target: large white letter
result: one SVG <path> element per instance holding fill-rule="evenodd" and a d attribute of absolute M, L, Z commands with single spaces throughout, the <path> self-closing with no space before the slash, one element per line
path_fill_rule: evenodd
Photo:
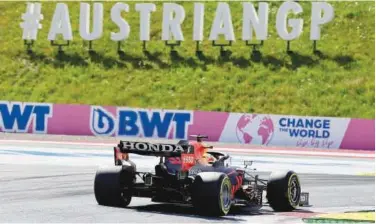
<path fill-rule="evenodd" d="M 111 18 L 114 23 L 117 24 L 120 30 L 118 33 L 111 32 L 111 40 L 116 41 L 120 41 L 128 38 L 130 31 L 130 27 L 128 23 L 121 17 L 121 12 L 124 11 L 129 12 L 129 8 L 128 4 L 121 3 L 117 3 L 112 7 L 111 12 Z"/>
<path fill-rule="evenodd" d="M 102 3 L 94 3 L 93 24 L 93 31 L 94 32 L 90 33 L 90 4 L 86 3 L 81 3 L 80 6 L 80 36 L 85 40 L 93 40 L 97 39 L 101 37 L 103 32 L 103 7 Z"/>
<path fill-rule="evenodd" d="M 334 11 L 333 7 L 329 4 L 325 2 L 312 2 L 311 26 L 310 39 L 313 40 L 319 40 L 320 38 L 321 31 L 320 29 L 320 25 L 327 23 L 333 19 L 334 15 Z M 321 17 L 321 16 L 323 10 L 323 17 Z"/>
<path fill-rule="evenodd" d="M 20 27 L 21 27 L 23 31 L 22 35 L 22 39 L 27 40 L 36 40 L 37 38 L 38 30 L 42 28 L 42 23 L 41 25 L 40 20 L 43 20 L 44 16 L 41 12 L 41 3 L 27 3 L 27 5 L 26 12 L 22 14 L 21 18 L 22 18 L 23 22 L 20 23 Z M 30 16 L 32 13 L 33 17 L 31 21 L 29 16 Z"/>
<path fill-rule="evenodd" d="M 202 3 L 195 3 L 194 6 L 194 17 L 193 36 L 193 40 L 196 41 L 202 41 L 203 39 L 204 20 L 204 4 Z"/>
<path fill-rule="evenodd" d="M 156 11 L 156 7 L 155 4 L 151 3 L 141 3 L 135 5 L 136 11 L 140 11 L 140 40 L 143 41 L 149 41 L 150 39 L 150 13 Z"/>
<path fill-rule="evenodd" d="M 55 40 L 57 34 L 62 34 L 64 40 L 72 40 L 73 38 L 71 25 L 70 21 L 69 14 L 68 6 L 64 3 L 57 3 L 53 17 L 51 24 L 50 29 L 48 36 L 48 40 Z"/>
<path fill-rule="evenodd" d="M 302 32 L 303 24 L 303 19 L 289 19 L 288 24 L 288 26 L 293 28 L 291 32 L 289 33 L 288 33 L 286 21 L 287 21 L 287 16 L 290 10 L 292 10 L 295 15 L 300 13 L 303 11 L 301 5 L 295 2 L 284 2 L 280 7 L 277 13 L 277 18 L 276 25 L 277 31 L 280 37 L 285 40 L 292 40 L 298 38 Z"/>
<path fill-rule="evenodd" d="M 217 7 L 215 19 L 212 25 L 212 27 L 210 35 L 209 40 L 216 40 L 218 39 L 218 35 L 223 34 L 225 35 L 225 39 L 228 40 L 235 41 L 235 37 L 233 27 L 231 15 L 229 5 L 226 3 L 219 3 Z"/>
<path fill-rule="evenodd" d="M 264 2 L 259 3 L 259 17 L 252 3 L 243 3 L 243 28 L 242 39 L 245 40 L 252 40 L 252 32 L 253 28 L 254 28 L 256 35 L 256 39 L 259 40 L 266 40 L 267 38 L 268 30 L 268 3 L 262 3 Z"/>
<path fill-rule="evenodd" d="M 181 28 L 181 25 L 185 18 L 185 13 L 184 8 L 180 5 L 173 3 L 164 3 L 163 14 L 162 36 L 162 40 L 171 40 L 170 35 L 171 33 L 174 39 L 179 41 L 183 41 L 184 39 Z M 175 19 L 173 15 L 173 14 L 175 13 Z"/>

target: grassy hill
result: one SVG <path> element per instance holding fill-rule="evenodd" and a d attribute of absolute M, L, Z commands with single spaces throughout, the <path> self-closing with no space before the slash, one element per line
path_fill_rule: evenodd
<path fill-rule="evenodd" d="M 136 107 L 264 113 L 369 118 L 374 118 L 374 86 L 375 80 L 374 61 L 375 50 L 374 33 L 375 2 L 330 2 L 335 10 L 335 19 L 322 29 L 322 39 L 317 43 L 321 54 L 316 55 L 312 53 L 312 43 L 309 39 L 309 31 L 311 4 L 302 1 L 304 22 L 303 33 L 299 40 L 291 42 L 292 55 L 286 53 L 286 42 L 278 37 L 275 27 L 276 12 L 281 2 L 270 3 L 271 13 L 269 19 L 269 38 L 261 49 L 261 55 L 250 57 L 251 49 L 241 41 L 242 15 L 242 7 L 240 2 L 230 3 L 235 33 L 237 40 L 229 50 L 233 51 L 229 58 L 219 58 L 219 48 L 212 47 L 208 40 L 211 23 L 214 17 L 216 3 L 205 3 L 205 40 L 202 46 L 206 57 L 200 59 L 195 56 L 195 42 L 192 41 L 193 3 L 182 3 L 187 11 L 183 27 L 186 40 L 177 50 L 179 55 L 171 57 L 168 49 L 161 40 L 162 3 L 157 3 L 157 12 L 152 14 L 152 41 L 147 46 L 149 53 L 145 55 L 142 50 L 142 44 L 139 40 L 139 15 L 134 9 L 135 3 L 129 3 L 131 11 L 124 16 L 131 26 L 130 39 L 122 45 L 125 54 L 117 55 L 117 44 L 110 40 L 110 32 L 117 32 L 117 26 L 110 21 L 110 9 L 115 2 L 104 2 L 104 34 L 102 39 L 93 42 L 94 53 L 88 54 L 88 44 L 83 42 L 78 32 L 79 10 L 79 2 L 68 2 L 74 39 L 70 46 L 64 48 L 64 54 L 58 55 L 56 47 L 50 46 L 47 36 L 56 3 L 42 2 L 43 26 L 39 33 L 33 54 L 29 55 L 25 52 L 20 25 L 21 15 L 26 9 L 26 2 L 0 2 L 0 100 L 7 100 L 108 105 L 118 105 Z"/>

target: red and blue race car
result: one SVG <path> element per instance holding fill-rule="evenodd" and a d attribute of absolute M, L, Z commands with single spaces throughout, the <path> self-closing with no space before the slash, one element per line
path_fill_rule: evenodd
<path fill-rule="evenodd" d="M 208 136 L 196 135 L 197 141 L 182 140 L 175 144 L 160 144 L 144 142 L 121 141 L 114 149 L 114 167 L 97 170 L 94 183 L 94 191 L 97 202 L 101 205 L 127 207 L 131 201 L 132 197 L 149 197 L 153 202 L 176 203 L 194 206 L 199 214 L 219 216 L 227 215 L 232 206 L 245 206 L 260 209 L 263 205 L 263 195 L 266 190 L 267 203 L 275 211 L 293 211 L 299 206 L 308 205 L 308 192 L 301 192 L 301 186 L 298 175 L 293 170 L 272 172 L 268 180 L 261 179 L 248 168 L 252 161 L 244 161 L 244 167 L 230 166 L 224 162 L 231 157 L 221 152 L 210 150 L 206 152 L 210 157 L 207 164 L 200 163 L 197 159 L 197 152 L 202 145 L 202 139 Z M 131 153 L 147 156 L 159 156 L 159 163 L 154 166 L 154 172 L 139 172 L 135 163 L 129 159 Z"/>

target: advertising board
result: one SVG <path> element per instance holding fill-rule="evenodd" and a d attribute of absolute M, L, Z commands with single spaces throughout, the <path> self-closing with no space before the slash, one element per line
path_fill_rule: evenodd
<path fill-rule="evenodd" d="M 188 139 L 189 135 L 196 134 L 204 134 L 209 136 L 208 141 L 270 146 L 283 146 L 309 148 L 340 149 L 351 149 L 374 150 L 375 134 L 374 120 L 326 117 L 309 117 L 285 115 L 251 114 L 216 112 L 133 108 L 105 106 L 75 105 L 8 102 L 2 101 L 0 105 L 0 131 L 16 133 L 35 133 L 69 135 L 102 136 L 132 137 L 166 139 Z"/>

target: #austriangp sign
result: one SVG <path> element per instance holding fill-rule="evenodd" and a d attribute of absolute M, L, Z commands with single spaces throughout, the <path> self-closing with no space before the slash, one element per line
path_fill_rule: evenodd
<path fill-rule="evenodd" d="M 66 3 L 56 3 L 52 18 L 46 18 L 43 13 L 43 3 L 27 3 L 26 10 L 21 16 L 20 28 L 22 29 L 22 38 L 29 47 L 37 40 L 39 30 L 43 29 L 48 30 L 47 40 L 51 41 L 51 44 L 59 46 L 59 50 L 75 38 L 91 42 L 104 38 L 109 38 L 120 46 L 121 42 L 127 41 L 132 32 L 138 32 L 138 39 L 144 43 L 151 41 L 150 34 L 152 29 L 161 29 L 160 41 L 165 41 L 167 45 L 179 46 L 181 42 L 190 39 L 197 42 L 197 46 L 204 40 L 212 41 L 213 46 L 231 46 L 231 43 L 239 39 L 249 45 L 261 45 L 256 43 L 248 44 L 252 41 L 266 41 L 269 36 L 269 26 L 272 8 L 271 4 L 266 2 L 234 2 L 230 3 L 222 2 L 206 6 L 211 3 L 192 2 L 193 13 L 192 18 L 188 18 L 187 4 L 182 4 L 171 2 L 158 3 L 148 2 L 137 2 L 130 4 L 126 2 L 114 3 L 106 15 L 103 3 L 87 3 L 81 2 L 79 6 L 79 22 L 72 24 L 71 18 L 78 16 L 71 13 Z M 309 12 L 304 12 L 301 3 L 292 1 L 280 2 L 276 9 L 274 29 L 279 37 L 288 42 L 299 38 L 302 34 L 304 21 L 301 14 L 310 13 L 309 34 L 310 41 L 314 41 L 314 49 L 316 45 L 316 41 L 320 40 L 323 26 L 327 26 L 334 18 L 334 9 L 329 2 L 311 2 Z M 108 36 L 104 36 L 104 20 L 106 16 L 116 27 Z M 241 37 L 236 37 L 233 23 L 241 20 Z M 230 7 L 235 4 L 242 4 L 242 14 L 233 13 Z M 139 16 L 139 25 L 130 24 L 126 18 Z M 151 21 L 160 10 L 162 14 L 161 22 L 156 23 Z M 191 27 L 183 32 L 182 26 L 189 20 L 193 20 Z M 72 26 L 79 26 L 79 37 L 73 36 Z M 204 36 L 204 27 L 210 27 L 209 36 Z M 226 44 L 216 44 L 216 41 L 225 39 Z M 50 22 L 49 28 L 44 24 L 45 19 Z M 59 37 L 64 43 L 56 44 Z M 206 23 L 208 16 L 212 19 L 210 23 Z M 289 50 L 289 42 L 287 45 Z"/>

